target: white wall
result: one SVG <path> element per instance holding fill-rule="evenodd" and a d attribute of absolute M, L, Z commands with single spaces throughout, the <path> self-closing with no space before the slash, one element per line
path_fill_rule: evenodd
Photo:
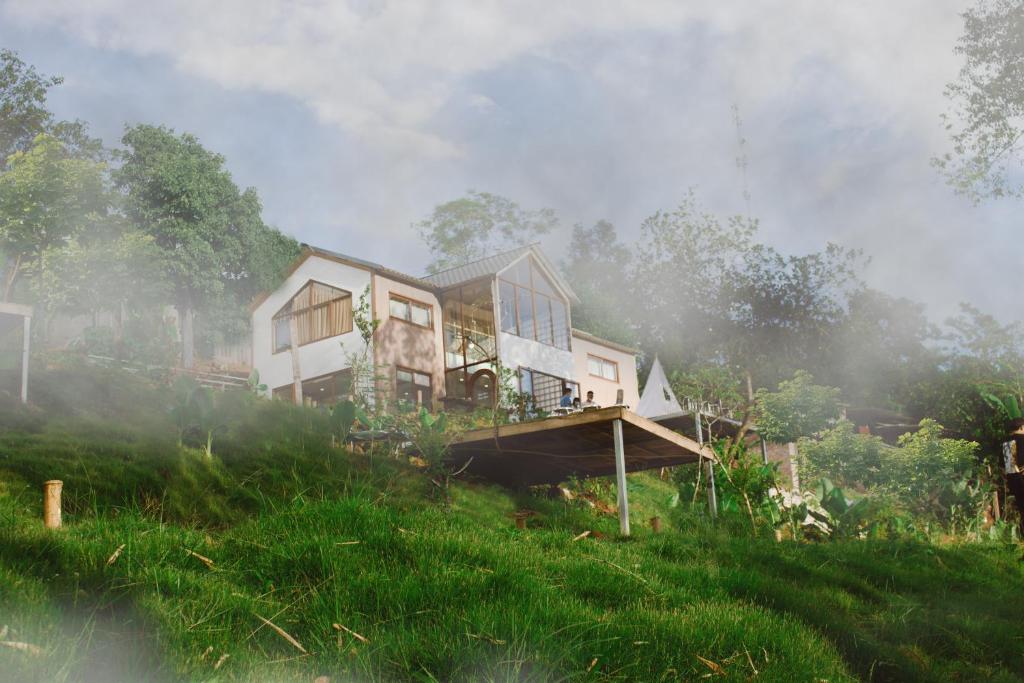
<path fill-rule="evenodd" d="M 261 382 L 267 385 L 269 391 L 280 386 L 291 384 L 293 380 L 291 353 L 287 350 L 273 354 L 272 318 L 310 279 L 352 292 L 354 311 L 364 289 L 370 285 L 371 273 L 366 270 L 313 255 L 309 257 L 264 301 L 252 313 L 253 344 L 252 351 L 253 367 L 259 371 Z M 347 353 L 362 351 L 362 339 L 354 326 L 352 332 L 297 347 L 303 380 L 339 371 L 348 367 Z"/>
<path fill-rule="evenodd" d="M 517 370 L 520 366 L 525 367 L 561 378 L 568 379 L 573 379 L 573 356 L 571 352 L 501 331 L 499 341 L 499 357 L 503 365 L 513 370 Z"/>
<path fill-rule="evenodd" d="M 639 394 L 635 355 L 586 339 L 574 336 L 572 341 L 574 361 L 574 377 L 580 384 L 581 396 L 585 401 L 586 391 L 594 391 L 596 402 L 602 406 L 614 405 L 618 389 L 623 389 L 624 403 L 635 410 L 639 403 Z M 618 368 L 618 382 L 589 375 L 587 363 L 587 355 L 594 355 L 616 363 Z"/>

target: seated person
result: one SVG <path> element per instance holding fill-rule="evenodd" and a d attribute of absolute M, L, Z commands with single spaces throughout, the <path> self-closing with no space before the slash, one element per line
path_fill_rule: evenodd
<path fill-rule="evenodd" d="M 572 409 L 577 411 L 582 409 L 580 400 L 578 397 L 574 397 L 572 403 Z"/>
<path fill-rule="evenodd" d="M 594 391 L 588 391 L 586 395 L 586 400 L 582 404 L 582 408 L 600 408 L 600 405 L 594 401 Z"/>
<path fill-rule="evenodd" d="M 564 408 L 573 408 L 573 402 L 572 389 L 568 387 L 564 387 L 562 395 L 559 403 L 559 407 Z"/>

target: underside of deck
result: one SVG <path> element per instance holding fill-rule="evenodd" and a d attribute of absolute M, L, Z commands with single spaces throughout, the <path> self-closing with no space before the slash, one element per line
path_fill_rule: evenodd
<path fill-rule="evenodd" d="M 622 407 L 611 407 L 564 416 L 471 431 L 464 434 L 450 448 L 450 459 L 455 466 L 467 465 L 467 473 L 508 485 L 555 484 L 574 476 L 581 478 L 612 475 L 616 473 L 613 423 L 621 419 L 626 472 L 631 472 L 696 462 L 702 457 L 715 459 L 711 449 Z"/>

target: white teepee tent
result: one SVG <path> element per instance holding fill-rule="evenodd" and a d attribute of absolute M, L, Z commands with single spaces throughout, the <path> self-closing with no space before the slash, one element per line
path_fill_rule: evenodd
<path fill-rule="evenodd" d="M 636 413 L 643 417 L 654 418 L 683 412 L 681 407 L 669 384 L 663 368 L 657 356 L 653 363 L 639 402 Z"/>

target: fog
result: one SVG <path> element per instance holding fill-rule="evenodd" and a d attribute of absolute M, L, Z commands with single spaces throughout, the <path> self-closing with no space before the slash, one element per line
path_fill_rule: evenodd
<path fill-rule="evenodd" d="M 384 2 L 304 3 L 167 3 L 158 11 L 142 2 L 87 3 L 0 1 L 0 42 L 45 72 L 63 74 L 67 83 L 52 92 L 49 104 L 59 118 L 81 118 L 114 146 L 126 122 L 159 123 L 195 133 L 207 148 L 223 153 L 238 183 L 258 189 L 269 222 L 301 240 L 378 261 L 415 274 L 423 272 L 428 257 L 409 226 L 437 204 L 473 188 L 503 194 L 530 208 L 552 207 L 566 228 L 544 242 L 556 259 L 565 247 L 571 225 L 609 219 L 625 242 L 638 238 L 641 220 L 658 210 L 674 208 L 692 186 L 705 207 L 721 216 L 748 210 L 761 221 L 761 239 L 785 253 L 815 252 L 831 241 L 863 250 L 873 258 L 866 273 L 869 285 L 925 303 L 936 320 L 953 313 L 963 299 L 1005 318 L 1015 317 L 1011 274 L 1019 259 L 1005 246 L 1016 233 L 1018 207 L 1012 200 L 974 205 L 952 193 L 928 162 L 948 146 L 939 116 L 949 107 L 941 92 L 960 67 L 953 49 L 967 3 L 947 1 L 838 5 L 817 3 L 648 3 L 631 7 L 602 3 L 550 8 L 443 2 L 430 11 Z M 738 143 L 732 107 L 742 116 L 743 149 Z M 746 158 L 745 182 L 736 157 Z"/>

